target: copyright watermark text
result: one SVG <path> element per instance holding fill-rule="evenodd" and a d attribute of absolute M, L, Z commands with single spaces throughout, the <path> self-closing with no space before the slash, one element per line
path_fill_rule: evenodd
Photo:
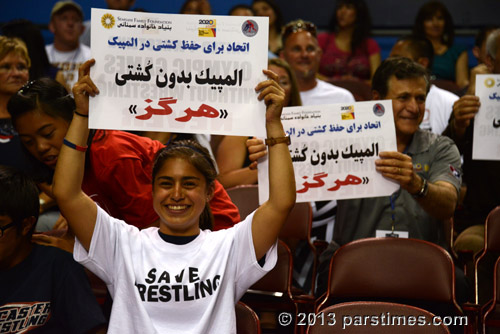
<path fill-rule="evenodd" d="M 422 315 L 417 316 L 407 315 L 393 315 L 389 312 L 382 313 L 374 315 L 344 315 L 338 318 L 334 312 L 316 314 L 312 313 L 298 313 L 296 321 L 298 326 L 312 326 L 316 325 L 327 326 L 337 326 L 343 329 L 353 326 L 407 326 L 411 327 L 416 326 L 439 326 L 443 324 L 446 326 L 466 326 L 468 322 L 467 316 L 449 316 L 443 317 L 435 316 L 430 320 Z M 294 324 L 294 318 L 291 313 L 283 312 L 278 315 L 278 321 L 281 326 L 288 326 Z"/>

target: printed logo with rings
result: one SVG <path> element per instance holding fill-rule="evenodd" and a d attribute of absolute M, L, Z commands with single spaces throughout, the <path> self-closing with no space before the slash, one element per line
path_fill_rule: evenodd
<path fill-rule="evenodd" d="M 113 28 L 113 27 L 115 24 L 115 17 L 112 15 L 108 13 L 105 13 L 101 18 L 101 23 L 104 28 L 109 29 Z"/>
<path fill-rule="evenodd" d="M 495 83 L 494 79 L 490 77 L 491 78 L 487 78 L 484 83 L 487 88 L 489 88 L 493 87 Z"/>
<path fill-rule="evenodd" d="M 108 13 L 107 13 L 103 15 L 101 19 L 102 26 L 107 29 L 111 29 L 115 24 L 115 20 L 114 16 Z"/>

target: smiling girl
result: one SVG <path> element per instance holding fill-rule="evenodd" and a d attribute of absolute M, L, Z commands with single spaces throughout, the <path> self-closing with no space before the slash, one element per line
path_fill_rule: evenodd
<path fill-rule="evenodd" d="M 213 194 L 216 173 L 213 162 L 203 148 L 191 142 L 180 142 L 162 149 L 158 154 L 153 169 L 153 206 L 160 219 L 160 227 L 139 230 L 109 215 L 100 208 L 81 190 L 85 161 L 85 148 L 89 132 L 87 115 L 89 96 L 95 96 L 99 91 L 88 75 L 94 61 L 90 60 L 79 69 L 79 80 L 73 89 L 76 105 L 75 116 L 70 125 L 58 159 L 54 180 L 53 190 L 61 210 L 77 238 L 74 254 L 76 259 L 104 280 L 114 300 L 108 333 L 236 333 L 234 305 L 251 285 L 272 269 L 276 261 L 276 242 L 279 231 L 295 201 L 295 184 L 291 160 L 280 118 L 285 94 L 277 83 L 277 75 L 270 71 L 263 71 L 270 79 L 257 84 L 258 98 L 266 103 L 266 125 L 269 147 L 269 199 L 243 221 L 232 228 L 216 232 L 200 229 L 207 218 L 207 204 Z M 261 267 L 259 260 L 265 261 Z"/>

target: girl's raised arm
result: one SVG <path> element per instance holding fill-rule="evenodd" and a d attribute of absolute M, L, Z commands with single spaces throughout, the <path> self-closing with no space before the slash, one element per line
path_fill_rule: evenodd
<path fill-rule="evenodd" d="M 82 191 L 81 187 L 84 174 L 85 156 L 89 131 L 88 124 L 89 96 L 94 96 L 100 92 L 90 78 L 90 68 L 96 61 L 92 59 L 83 64 L 79 70 L 79 79 L 73 88 L 73 92 L 75 100 L 76 108 L 73 119 L 70 125 L 59 154 L 53 184 L 53 192 L 63 216 L 67 219 L 69 226 L 73 232 L 87 251 L 89 250 L 91 240 L 95 225 L 97 214 L 97 208 L 95 203 Z"/>
<path fill-rule="evenodd" d="M 287 143 L 284 140 L 285 133 L 280 119 L 283 106 L 285 93 L 278 83 L 278 75 L 273 72 L 268 70 L 263 70 L 269 79 L 258 84 L 255 90 L 260 91 L 258 98 L 265 101 L 267 107 L 266 112 L 266 127 L 268 143 L 269 165 L 269 199 L 262 205 L 257 210 L 253 218 L 252 229 L 253 241 L 257 259 L 260 259 L 276 241 L 281 228 L 294 205 L 296 196 L 295 181 L 292 163 Z"/>

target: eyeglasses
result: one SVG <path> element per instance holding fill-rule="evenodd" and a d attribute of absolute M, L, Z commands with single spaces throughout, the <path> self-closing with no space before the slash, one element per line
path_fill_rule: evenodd
<path fill-rule="evenodd" d="M 295 33 L 301 31 L 306 31 L 310 33 L 315 37 L 316 37 L 317 33 L 316 25 L 311 22 L 301 20 L 297 20 L 289 23 L 283 28 L 282 39 L 284 41 L 293 33 Z"/>
<path fill-rule="evenodd" d="M 1 230 L 0 237 L 0 238 L 3 237 L 4 233 L 4 231 L 16 225 L 16 222 L 12 222 L 8 224 L 3 226 L 0 226 L 0 232 Z"/>

